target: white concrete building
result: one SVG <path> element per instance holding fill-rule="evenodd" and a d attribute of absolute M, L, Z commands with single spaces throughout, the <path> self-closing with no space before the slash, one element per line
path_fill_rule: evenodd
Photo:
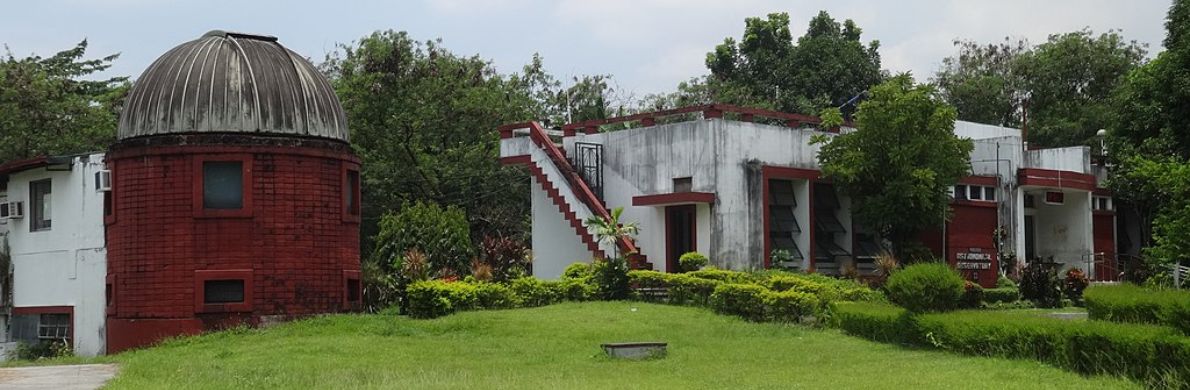
<path fill-rule="evenodd" d="M 77 355 L 94 356 L 105 352 L 106 262 L 104 223 L 106 192 L 96 186 L 97 173 L 105 171 L 103 153 L 75 156 L 34 158 L 0 165 L 0 174 L 7 183 L 2 195 L 9 251 L 12 262 L 12 303 L 9 336 L 12 341 L 36 342 L 46 340 L 62 340 L 70 343 Z"/>
<path fill-rule="evenodd" d="M 733 269 L 753 269 L 782 266 L 836 275 L 853 267 L 860 274 L 873 270 L 872 258 L 881 251 L 881 240 L 851 220 L 849 200 L 820 177 L 817 155 L 819 147 L 809 141 L 817 134 L 832 135 L 816 129 L 817 118 L 723 105 L 710 105 L 565 125 L 560 133 L 529 123 L 502 127 L 501 158 L 505 164 L 525 164 L 532 174 L 532 241 L 535 276 L 557 278 L 566 265 L 619 251 L 638 251 L 634 266 L 670 271 L 681 254 L 693 250 L 707 254 L 716 266 Z M 952 219 L 934 232 L 923 232 L 923 241 L 974 280 L 994 285 L 999 257 L 1008 253 L 1085 269 L 1100 267 L 1104 277 L 1114 273 L 1115 224 L 1109 198 L 1095 176 L 1088 147 L 1025 151 L 1021 130 L 957 121 L 955 134 L 974 140 L 971 175 L 956 185 Z M 623 221 L 638 222 L 642 229 L 635 242 L 599 243 L 582 221 L 617 207 L 624 207 Z M 1009 233 L 1000 252 L 993 233 L 998 227 Z M 658 124 L 659 119 L 701 114 L 697 119 Z M 599 133 L 599 126 L 628 124 L 630 129 Z"/>

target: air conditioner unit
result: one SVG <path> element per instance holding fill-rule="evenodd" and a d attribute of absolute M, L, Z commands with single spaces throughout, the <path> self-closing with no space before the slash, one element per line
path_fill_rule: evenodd
<path fill-rule="evenodd" d="M 21 219 L 24 215 L 23 201 L 11 201 L 13 202 L 0 203 L 0 219 Z"/>
<path fill-rule="evenodd" d="M 110 170 L 101 170 L 96 172 L 95 173 L 95 186 L 97 192 L 104 192 L 111 191 L 112 187 L 112 176 Z"/>

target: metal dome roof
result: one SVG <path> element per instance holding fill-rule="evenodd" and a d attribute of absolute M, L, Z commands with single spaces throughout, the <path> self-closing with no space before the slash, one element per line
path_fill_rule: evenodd
<path fill-rule="evenodd" d="M 118 125 L 118 139 L 165 134 L 210 133 L 246 133 L 320 137 L 346 141 L 349 137 L 345 113 L 328 80 L 307 60 L 277 43 L 275 37 L 244 34 L 216 30 L 207 33 L 198 39 L 181 44 L 162 55 L 137 79 L 128 96 Z"/>

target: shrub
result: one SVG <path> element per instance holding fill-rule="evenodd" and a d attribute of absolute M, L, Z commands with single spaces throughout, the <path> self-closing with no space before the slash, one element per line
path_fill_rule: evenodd
<path fill-rule="evenodd" d="M 562 298 L 567 300 L 579 302 L 593 300 L 596 296 L 596 287 L 590 283 L 590 277 L 579 279 L 564 279 L 558 283 L 557 287 Z"/>
<path fill-rule="evenodd" d="M 816 314 L 820 303 L 819 299 L 815 296 L 811 294 L 791 290 L 789 291 L 763 291 L 760 295 L 761 300 L 765 310 L 764 318 L 770 320 L 785 322 L 797 322 L 803 316 Z"/>
<path fill-rule="evenodd" d="M 591 263 L 579 262 L 571 264 L 565 268 L 561 277 L 563 279 L 577 279 L 588 278 L 593 275 L 593 268 Z"/>
<path fill-rule="evenodd" d="M 1086 374 L 1124 375 L 1160 387 L 1182 387 L 1190 385 L 1190 366 L 1184 363 L 1190 355 L 1190 340 L 1177 334 L 1172 329 L 1143 325 L 1121 324 L 1098 321 L 1071 321 L 999 311 L 962 311 L 953 313 L 921 315 L 915 319 L 917 335 L 925 338 L 934 347 L 973 355 L 1035 359 Z"/>
<path fill-rule="evenodd" d="M 1190 292 L 1184 291 L 1145 288 L 1130 284 L 1122 284 L 1111 286 L 1096 285 L 1085 290 L 1084 298 L 1090 319 L 1120 322 L 1162 324 L 1176 328 L 1190 336 Z"/>
<path fill-rule="evenodd" d="M 512 280 L 509 284 L 510 288 L 516 296 L 522 307 L 533 307 L 549 305 L 560 301 L 561 296 L 558 285 L 554 283 L 545 282 L 533 277 L 523 277 Z"/>
<path fill-rule="evenodd" d="M 668 286 L 669 274 L 651 270 L 633 270 L 628 272 L 628 277 L 631 285 L 637 288 L 663 288 Z"/>
<path fill-rule="evenodd" d="M 761 286 L 753 284 L 723 284 L 716 287 L 710 298 L 710 305 L 713 310 L 721 314 L 736 315 L 752 321 L 764 321 L 766 309 L 761 295 L 769 290 Z"/>
<path fill-rule="evenodd" d="M 592 279 L 596 287 L 597 295 L 601 300 L 618 300 L 627 299 L 630 294 L 630 290 L 628 274 L 629 269 L 626 260 L 622 258 L 608 259 L 598 260 L 593 264 L 592 271 Z"/>
<path fill-rule="evenodd" d="M 375 238 L 376 248 L 371 257 L 380 264 L 392 264 L 396 266 L 391 271 L 400 269 L 399 260 L 408 250 L 416 248 L 426 255 L 428 260 L 428 273 L 432 275 L 445 271 L 458 275 L 462 275 L 468 272 L 474 250 L 472 244 L 469 225 L 463 210 L 453 206 L 443 208 L 434 203 L 418 202 L 410 204 L 404 204 L 398 212 L 384 215 L 378 223 L 379 231 Z"/>
<path fill-rule="evenodd" d="M 65 340 L 42 340 L 36 342 L 30 343 L 22 341 L 17 343 L 16 348 L 10 351 L 8 358 L 22 360 L 33 360 L 50 359 L 69 356 L 73 355 L 73 351 L 69 343 Z"/>
<path fill-rule="evenodd" d="M 964 293 L 964 281 L 958 273 L 945 264 L 941 263 L 921 263 L 909 266 L 891 276 L 885 286 L 890 300 L 914 312 L 943 311 L 954 309 L 959 303 Z"/>
<path fill-rule="evenodd" d="M 1009 287 L 1016 288 L 1018 287 L 1017 283 L 1010 278 L 1002 274 L 997 280 L 996 288 L 1005 288 Z"/>
<path fill-rule="evenodd" d="M 717 280 L 693 277 L 686 274 L 672 274 L 667 276 L 667 283 L 669 287 L 668 295 L 671 303 L 682 304 L 690 304 L 700 306 L 706 306 L 710 304 L 710 297 L 718 286 L 724 283 Z"/>
<path fill-rule="evenodd" d="M 1072 268 L 1066 271 L 1063 287 L 1063 292 L 1067 298 L 1077 302 L 1082 300 L 1083 292 L 1089 284 L 1089 281 L 1084 272 L 1078 268 Z"/>
<path fill-rule="evenodd" d="M 1023 269 L 1019 286 L 1020 292 L 1023 298 L 1032 301 L 1039 307 L 1059 307 L 1061 303 L 1061 282 L 1057 275 L 1056 264 L 1033 262 Z"/>
<path fill-rule="evenodd" d="M 998 288 L 984 289 L 983 292 L 983 302 L 988 303 L 1007 303 L 1014 302 L 1019 300 L 1019 290 L 1015 287 L 996 287 Z"/>
<path fill-rule="evenodd" d="M 860 302 L 839 302 L 831 305 L 831 322 L 840 329 L 849 334 L 883 342 L 904 342 L 912 338 L 914 333 L 909 321 L 909 312 L 903 308 L 887 304 Z"/>
<path fill-rule="evenodd" d="M 961 301 L 962 307 L 969 308 L 978 308 L 983 300 L 984 290 L 981 286 L 970 281 L 965 281 L 964 286 L 964 292 Z"/>
<path fill-rule="evenodd" d="M 479 262 L 487 266 L 493 281 L 509 281 L 524 276 L 528 274 L 529 259 L 528 252 L 524 242 L 513 238 L 494 236 L 485 236 L 479 246 Z"/>
<path fill-rule="evenodd" d="M 720 269 L 712 267 L 707 267 L 697 271 L 688 272 L 687 274 L 693 277 L 705 279 L 717 280 L 728 283 L 748 283 L 752 282 L 752 278 L 748 273 Z"/>
<path fill-rule="evenodd" d="M 680 256 L 678 262 L 679 270 L 682 272 L 690 272 L 699 270 L 708 265 L 709 261 L 705 255 L 697 252 L 689 252 Z"/>
<path fill-rule="evenodd" d="M 453 313 L 457 311 L 470 309 L 475 307 L 477 302 L 477 290 L 475 286 L 460 282 L 450 283 L 439 280 L 418 281 L 407 287 L 408 302 L 406 308 L 407 314 L 414 318 L 434 318 Z"/>
<path fill-rule="evenodd" d="M 482 309 L 500 309 L 511 308 L 519 306 L 518 298 L 510 288 L 504 285 L 496 283 L 478 283 L 474 285 L 475 289 L 475 297 L 477 308 Z"/>
<path fill-rule="evenodd" d="M 832 288 L 827 285 L 804 278 L 795 276 L 775 276 L 768 279 L 764 284 L 770 289 L 776 291 L 784 291 L 791 290 L 820 296 L 828 293 Z"/>

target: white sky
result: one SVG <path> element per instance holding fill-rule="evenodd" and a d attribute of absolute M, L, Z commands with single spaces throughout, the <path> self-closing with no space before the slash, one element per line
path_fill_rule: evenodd
<path fill-rule="evenodd" d="M 0 15 L 0 39 L 16 56 L 47 55 L 67 48 L 85 37 L 91 41 L 90 56 L 123 53 L 109 74 L 138 76 L 156 57 L 175 45 L 196 38 L 211 28 L 274 35 L 294 51 L 319 61 L 339 43 L 349 42 L 378 29 L 406 30 L 419 41 L 442 37 L 446 47 L 457 53 L 491 59 L 501 72 L 518 71 L 534 52 L 541 53 L 550 72 L 560 77 L 582 74 L 613 74 L 621 91 L 640 94 L 672 90 L 678 82 L 705 73 L 705 54 L 726 36 L 740 37 L 745 17 L 788 11 L 794 36 L 803 35 L 809 19 L 823 9 L 839 20 L 852 19 L 864 30 L 863 40 L 879 39 L 884 68 L 895 72 L 910 71 L 921 81 L 933 74 L 943 58 L 956 52 L 951 42 L 957 38 L 991 42 L 1010 36 L 1040 43 L 1048 35 L 1089 27 L 1097 33 L 1116 28 L 1128 39 L 1149 44 L 1150 55 L 1161 50 L 1168 0 L 1105 1 L 1101 0 L 897 1 L 735 0 L 556 0 L 320 1 L 26 0 L 5 4 Z"/>

